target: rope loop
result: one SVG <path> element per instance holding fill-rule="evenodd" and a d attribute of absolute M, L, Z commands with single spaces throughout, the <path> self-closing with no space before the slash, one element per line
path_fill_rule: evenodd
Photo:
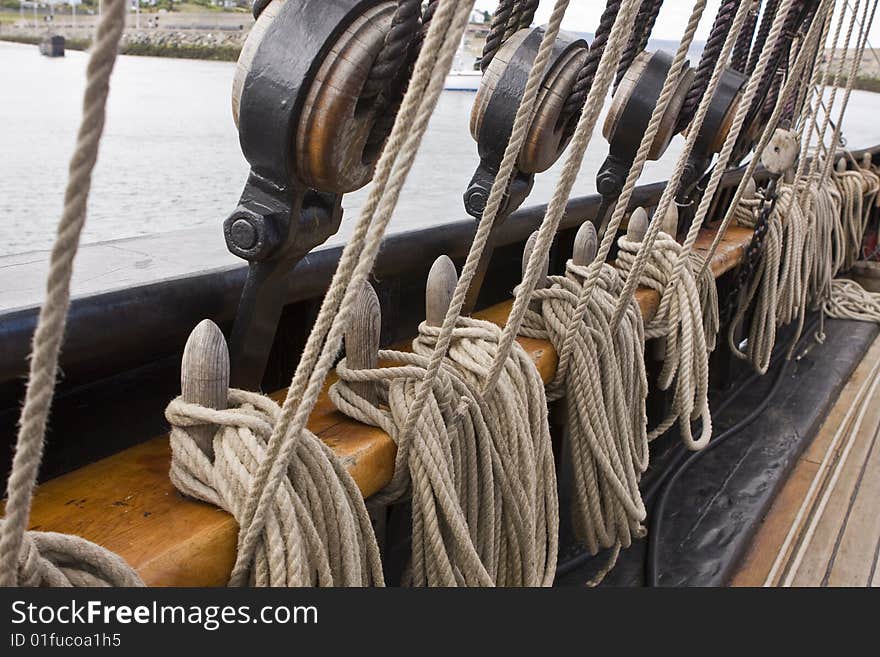
<path fill-rule="evenodd" d="M 403 582 L 415 586 L 550 586 L 554 580 L 558 545 L 558 507 L 555 472 L 543 384 L 530 357 L 518 344 L 507 359 L 497 388 L 485 396 L 480 392 L 498 347 L 501 329 L 488 322 L 462 317 L 456 324 L 449 349 L 434 377 L 413 431 L 404 430 L 442 329 L 422 323 L 411 353 L 381 350 L 378 357 L 393 367 L 351 371 L 343 359 L 336 368 L 340 380 L 329 389 L 332 402 L 347 416 L 385 430 L 398 445 L 394 475 L 390 484 L 373 498 L 380 503 L 393 503 L 409 497 L 412 505 L 412 556 Z M 373 382 L 379 401 L 377 406 L 360 397 L 351 383 Z"/>
<path fill-rule="evenodd" d="M 361 493 L 343 464 L 326 445 L 310 432 L 304 431 L 289 465 L 287 477 L 277 491 L 251 566 L 250 585 L 262 586 L 366 586 L 383 584 L 379 551 Z M 172 462 L 170 477 L 176 488 L 184 494 L 222 508 L 241 522 L 246 499 L 259 463 L 265 456 L 266 446 L 280 415 L 280 409 L 274 401 L 260 394 L 232 389 L 229 394 L 228 410 L 216 410 L 174 399 L 166 409 L 166 417 L 171 425 Z M 204 453 L 187 430 L 207 424 L 218 427 L 213 442 L 213 460 Z"/>
<path fill-rule="evenodd" d="M 672 407 L 664 420 L 647 434 L 650 441 L 661 435 L 678 422 L 684 444 L 691 450 L 700 450 L 708 444 L 712 433 L 711 417 L 708 404 L 708 347 L 705 333 L 701 298 L 711 300 L 714 296 L 707 291 L 701 295 L 697 280 L 688 266 L 676 276 L 676 264 L 680 259 L 683 247 L 672 237 L 660 230 L 637 283 L 661 293 L 661 302 L 656 314 L 645 327 L 646 338 L 663 338 L 663 366 L 658 379 L 658 388 L 668 390 L 674 385 Z M 616 265 L 623 276 L 628 278 L 642 244 L 623 235 L 618 240 L 619 251 Z M 698 418 L 703 419 L 699 437 L 694 438 L 690 422 Z M 708 276 L 699 279 L 708 282 Z M 677 279 L 676 285 L 669 284 Z"/>

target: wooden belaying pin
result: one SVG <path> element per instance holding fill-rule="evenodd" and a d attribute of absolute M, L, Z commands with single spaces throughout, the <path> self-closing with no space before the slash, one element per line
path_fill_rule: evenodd
<path fill-rule="evenodd" d="M 641 207 L 637 207 L 630 216 L 628 223 L 626 236 L 631 242 L 641 242 L 644 238 L 648 229 L 648 216 L 646 210 Z"/>
<path fill-rule="evenodd" d="M 746 183 L 743 193 L 740 199 L 744 201 L 749 201 L 755 199 L 756 195 L 757 185 L 754 178 L 749 178 Z"/>
<path fill-rule="evenodd" d="M 346 361 L 349 368 L 355 370 L 375 369 L 378 365 L 378 352 L 380 343 L 381 323 L 381 308 L 376 292 L 369 282 L 365 281 L 356 298 L 353 310 L 345 335 L 345 343 Z M 378 404 L 378 393 L 373 382 L 352 382 L 349 387 L 372 406 Z"/>
<path fill-rule="evenodd" d="M 457 271 L 453 262 L 448 256 L 442 255 L 436 259 L 429 273 L 426 286 L 426 323 L 430 326 L 438 327 L 442 326 L 452 298 L 458 279 Z"/>
<path fill-rule="evenodd" d="M 524 247 L 522 262 L 522 277 L 525 278 L 526 272 L 532 252 L 533 252 L 538 235 L 538 231 L 534 231 L 529 237 Z M 535 290 L 546 288 L 548 285 L 549 261 L 549 254 L 544 254 L 541 266 L 541 270 L 535 286 Z M 540 312 L 542 303 L 538 300 L 532 300 L 529 305 L 531 310 L 536 312 Z"/>
<path fill-rule="evenodd" d="M 862 154 L 861 163 L 861 168 L 870 170 L 873 164 L 872 159 L 872 155 L 869 151 Z"/>
<path fill-rule="evenodd" d="M 674 238 L 677 236 L 679 219 L 679 211 L 674 201 L 669 204 L 665 213 L 662 218 L 661 231 Z"/>
<path fill-rule="evenodd" d="M 587 266 L 592 263 L 596 256 L 598 248 L 598 240 L 596 230 L 594 225 L 590 220 L 583 223 L 577 232 L 575 237 L 572 255 L 572 261 L 574 265 L 581 266 Z"/>
<path fill-rule="evenodd" d="M 839 174 L 847 171 L 847 163 L 845 157 L 840 157 L 836 163 L 836 170 Z"/>
<path fill-rule="evenodd" d="M 181 365 L 181 393 L 184 401 L 217 410 L 223 410 L 227 408 L 229 386 L 229 355 L 226 341 L 220 329 L 213 321 L 206 319 L 198 324 L 191 333 L 185 345 Z M 213 439 L 216 428 L 213 424 L 191 427 L 189 432 L 202 451 L 213 458 Z"/>

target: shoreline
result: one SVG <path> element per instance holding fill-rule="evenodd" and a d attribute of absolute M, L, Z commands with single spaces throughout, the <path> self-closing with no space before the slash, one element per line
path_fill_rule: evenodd
<path fill-rule="evenodd" d="M 225 61 L 236 62 L 241 51 L 241 46 L 235 45 L 165 44 L 159 44 L 136 41 L 132 41 L 125 43 L 120 43 L 119 54 L 124 55 L 204 60 L 209 61 Z M 38 45 L 43 37 L 32 35 L 20 35 L 0 34 L 0 41 L 4 41 L 28 45 Z M 91 46 L 92 40 L 66 37 L 65 44 L 65 50 L 86 51 Z"/>

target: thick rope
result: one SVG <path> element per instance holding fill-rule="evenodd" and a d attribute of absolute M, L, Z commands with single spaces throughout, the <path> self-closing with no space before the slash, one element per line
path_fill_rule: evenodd
<path fill-rule="evenodd" d="M 412 502 L 412 556 L 405 583 L 417 586 L 550 586 L 554 580 L 558 542 L 558 506 L 555 474 L 543 383 L 528 354 L 520 347 L 512 352 L 497 390 L 485 398 L 479 393 L 501 331 L 492 323 L 460 317 L 449 352 L 434 382 L 414 432 L 405 429 L 441 329 L 422 324 L 412 352 L 380 351 L 379 358 L 397 365 L 369 370 L 350 370 L 343 359 L 337 367 L 340 380 L 329 391 L 334 404 L 345 414 L 386 431 L 398 445 L 393 481 L 375 498 L 388 504 L 409 495 Z M 382 402 L 378 406 L 360 397 L 352 383 L 370 382 Z"/>
<path fill-rule="evenodd" d="M 710 33 L 703 50 L 692 85 L 688 91 L 676 124 L 675 132 L 680 132 L 692 121 L 700 102 L 707 90 L 712 73 L 715 69 L 721 55 L 724 43 L 729 37 L 735 16 L 741 0 L 723 0 L 714 20 Z"/>
<path fill-rule="evenodd" d="M 550 397 L 565 397 L 567 434 L 564 447 L 570 456 L 574 487 L 572 514 L 576 534 L 591 555 L 603 549 L 615 548 L 615 558 L 606 570 L 610 569 L 620 549 L 629 547 L 633 539 L 644 535 L 645 508 L 639 489 L 639 481 L 648 464 L 648 444 L 646 430 L 646 410 L 647 384 L 644 361 L 644 329 L 639 305 L 633 299 L 620 330 L 612 332 L 609 321 L 622 283 L 614 268 L 605 265 L 596 295 L 581 326 L 569 375 L 564 381 L 555 380 L 550 386 Z M 550 276 L 551 287 L 534 291 L 533 301 L 540 303 L 540 312 L 530 311 L 520 331 L 522 335 L 551 341 L 557 349 L 561 346 L 587 274 L 587 267 L 568 262 L 565 276 Z"/>
<path fill-rule="evenodd" d="M 309 432 L 305 432 L 289 465 L 288 476 L 278 490 L 258 548 L 250 584 L 257 586 L 382 586 L 383 580 L 379 551 L 362 495 L 345 466 L 323 442 Z M 166 409 L 166 417 L 171 426 L 172 463 L 170 477 L 176 488 L 184 494 L 219 507 L 240 520 L 253 475 L 264 455 L 267 443 L 280 412 L 278 405 L 268 397 L 255 393 L 232 389 L 227 410 L 213 410 L 175 398 Z M 188 432 L 189 428 L 206 425 L 217 427 L 213 442 L 213 459 L 206 455 Z"/>
<path fill-rule="evenodd" d="M 409 62 L 408 53 L 414 41 L 418 39 L 421 28 L 422 0 L 399 0 L 382 48 L 373 63 L 360 96 L 365 99 L 379 97 L 390 89 L 397 75 L 407 68 Z"/>
<path fill-rule="evenodd" d="M 644 269 L 638 280 L 640 285 L 655 290 L 668 300 L 645 327 L 646 338 L 663 337 L 664 365 L 658 380 L 658 389 L 667 390 L 675 383 L 671 408 L 664 420 L 647 434 L 651 440 L 663 434 L 678 421 L 683 442 L 690 450 L 699 450 L 706 446 L 711 438 L 712 426 L 708 400 L 708 388 L 709 378 L 708 355 L 699 290 L 690 268 L 685 268 L 675 285 L 669 285 L 684 249 L 670 236 L 660 231 Z M 623 236 L 618 240 L 619 250 L 616 264 L 628 281 L 633 277 L 632 269 L 642 244 Z M 691 427 L 691 420 L 702 419 L 700 435 L 694 438 Z"/>
<path fill-rule="evenodd" d="M 500 48 L 504 43 L 510 21 L 519 0 L 499 0 L 499 3 L 493 15 L 490 29 L 485 41 L 480 63 L 481 68 L 484 72 Z"/>
<path fill-rule="evenodd" d="M 613 87 L 615 91 L 637 55 L 645 50 L 658 15 L 664 0 L 642 0 L 639 10 L 634 21 L 632 33 L 619 61 Z"/>
<path fill-rule="evenodd" d="M 737 39 L 730 60 L 730 65 L 732 69 L 741 73 L 746 72 L 752 41 L 755 34 L 760 7 L 760 0 L 751 0 L 751 5 L 746 22 Z"/>
<path fill-rule="evenodd" d="M 12 468 L 7 484 L 7 501 L 4 519 L 0 525 L 0 585 L 108 585 L 131 586 L 141 584 L 137 574 L 117 556 L 95 545 L 75 537 L 26 531 L 45 440 L 46 426 L 54 393 L 59 356 L 70 300 L 70 285 L 74 261 L 86 215 L 87 201 L 105 119 L 105 108 L 109 90 L 109 83 L 125 21 L 125 3 L 120 0 L 107 0 L 102 18 L 98 25 L 87 70 L 82 117 L 75 151 L 71 160 L 63 210 L 50 258 L 46 297 L 41 309 L 33 341 L 27 390 L 21 414 Z"/>
<path fill-rule="evenodd" d="M 594 81 L 600 60 L 608 41 L 610 33 L 615 23 L 621 4 L 621 0 L 608 0 L 602 14 L 584 63 L 578 71 L 578 74 L 563 108 L 562 116 L 571 116 L 582 111 L 590 87 Z"/>
<path fill-rule="evenodd" d="M 285 478 L 289 463 L 341 345 L 357 293 L 361 289 L 374 263 L 382 238 L 439 96 L 473 7 L 472 0 L 441 2 L 432 21 L 392 131 L 377 164 L 370 193 L 341 256 L 340 261 L 306 344 L 262 461 L 255 475 L 242 515 L 237 558 L 231 579 L 231 584 L 242 584 L 248 580 L 250 571 L 272 501 Z"/>

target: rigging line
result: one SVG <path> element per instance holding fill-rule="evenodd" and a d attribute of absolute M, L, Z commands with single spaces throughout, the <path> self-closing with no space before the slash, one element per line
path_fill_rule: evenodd
<path fill-rule="evenodd" d="M 633 31 L 619 61 L 613 87 L 615 92 L 625 74 L 638 54 L 645 50 L 651 33 L 664 0 L 643 0 L 633 24 Z"/>
<path fill-rule="evenodd" d="M 377 165 L 370 194 L 345 248 L 295 372 L 275 428 L 253 481 L 245 506 L 235 566 L 230 581 L 234 585 L 244 584 L 248 577 L 253 555 L 266 520 L 268 508 L 285 475 L 290 460 L 340 346 L 354 301 L 371 270 L 385 230 L 439 97 L 474 4 L 472 0 L 440 3 L 430 26 L 422 51 L 417 59 L 412 78 L 390 136 Z"/>
<path fill-rule="evenodd" d="M 594 289 L 598 282 L 600 273 L 615 240 L 617 232 L 626 210 L 637 180 L 642 170 L 652 143 L 659 129 L 661 121 L 679 81 L 679 77 L 684 67 L 686 56 L 706 4 L 705 0 L 698 0 L 694 6 L 680 44 L 665 78 L 663 86 L 620 195 L 607 225 L 594 260 L 588 267 L 588 277 L 580 295 L 577 308 L 573 315 L 565 336 L 556 375 L 561 379 L 565 377 L 571 358 L 578 326 L 583 320 L 593 296 Z"/>
<path fill-rule="evenodd" d="M 655 211 L 655 217 L 664 217 L 673 201 L 690 154 L 694 147 L 722 72 L 748 15 L 749 8 L 746 3 L 741 3 L 738 8 L 716 59 L 715 65 L 706 90 L 698 106 L 696 115 L 688 132 L 686 142 L 672 175 L 662 194 Z M 634 293 L 646 265 L 648 256 L 660 231 L 660 221 L 652 221 L 632 268 L 628 274 L 623 291 L 617 303 L 611 325 L 617 327 L 624 307 L 622 301 Z M 702 222 L 702 217 L 698 223 L 696 216 L 692 223 L 668 286 L 661 296 L 659 316 L 665 315 L 672 297 L 669 293 L 677 284 L 684 266 L 688 260 Z"/>
<path fill-rule="evenodd" d="M 473 241 L 451 299 L 439 334 L 424 375 L 401 431 L 401 436 L 406 436 L 415 428 L 451 343 L 454 330 L 478 267 L 479 261 L 486 246 L 491 230 L 500 211 L 501 205 L 535 110 L 538 91 L 548 66 L 550 58 L 569 0 L 557 0 L 530 70 L 523 94 L 517 109 L 513 125 L 498 172 L 493 182 L 483 214 L 479 221 Z M 502 366 L 510 351 L 499 347 L 498 354 L 504 354 Z"/>
<path fill-rule="evenodd" d="M 823 31 L 825 23 L 814 19 L 810 27 L 804 47 L 798 52 L 794 67 L 779 97 L 776 108 L 766 124 L 765 130 L 754 151 L 754 155 L 747 165 L 742 179 L 737 187 L 728 209 L 717 231 L 700 272 L 701 277 L 708 268 L 712 258 L 725 234 L 745 190 L 758 165 L 759 155 L 766 146 L 781 115 L 785 100 L 797 84 L 800 73 L 815 46 L 815 41 Z M 727 138 L 714 168 L 696 216 L 705 216 L 729 160 L 735 141 L 738 137 L 747 111 L 746 103 L 741 100 L 731 131 Z M 824 16 L 833 5 L 832 0 L 821 0 L 820 8 L 815 16 Z M 757 86 L 757 76 L 750 79 L 745 94 L 755 93 Z M 758 69 L 766 65 L 766 57 L 759 58 Z M 805 47 L 808 42 L 811 47 Z"/>
<path fill-rule="evenodd" d="M 869 29 L 873 22 L 878 2 L 877 0 L 871 5 L 870 18 L 868 14 L 869 1 L 867 0 L 865 6 L 856 45 L 856 52 L 851 65 L 837 123 L 834 129 L 831 144 L 837 143 L 842 127 L 843 118 L 848 104 L 856 74 L 862 58 Z M 831 158 L 826 158 L 824 176 L 827 177 L 831 167 Z M 852 10 L 853 18 L 856 18 L 856 11 Z"/>
<path fill-rule="evenodd" d="M 531 297 L 537 285 L 543 266 L 543 257 L 549 250 L 563 215 L 576 178 L 581 166 L 604 100 L 612 81 L 626 38 L 619 26 L 631 24 L 638 8 L 638 0 L 623 0 L 608 42 L 601 56 L 598 69 L 568 149 L 569 153 L 538 231 L 538 235 L 520 285 L 521 293 L 515 297 L 512 309 L 502 333 L 497 355 L 487 377 L 486 390 L 490 390 L 501 371 L 504 361 L 503 355 L 511 350 L 515 339 L 525 317 Z M 598 269 L 593 273 L 598 275 Z"/>
<path fill-rule="evenodd" d="M 783 28 L 793 5 L 793 0 L 783 0 L 768 35 L 769 41 L 768 47 L 764 49 L 748 82 L 745 91 L 740 99 L 734 119 L 708 183 L 691 225 L 702 225 L 713 197 L 744 124 L 768 64 L 783 38 Z M 636 261 L 628 275 L 622 296 L 634 294 L 651 249 L 660 231 L 660 222 L 652 222 L 649 226 Z M 668 186 L 663 195 L 668 197 L 664 206 L 658 206 L 658 212 L 665 212 L 671 201 L 673 191 Z M 705 275 L 714 251 L 711 250 L 704 260 L 698 279 Z M 740 183 L 740 189 L 745 187 L 747 174 Z M 619 305 L 615 317 L 620 317 Z M 618 207 L 615 212 L 622 214 L 622 210 Z M 716 242 L 720 240 L 716 235 Z"/>
<path fill-rule="evenodd" d="M 865 38 L 865 43 L 869 48 L 876 62 L 880 65 L 880 57 L 877 53 L 876 50 L 866 35 Z M 846 4 L 851 7 L 849 0 L 845 0 Z M 864 27 L 861 23 L 860 21 L 860 26 Z M 869 26 L 870 28 L 870 21 Z"/>

